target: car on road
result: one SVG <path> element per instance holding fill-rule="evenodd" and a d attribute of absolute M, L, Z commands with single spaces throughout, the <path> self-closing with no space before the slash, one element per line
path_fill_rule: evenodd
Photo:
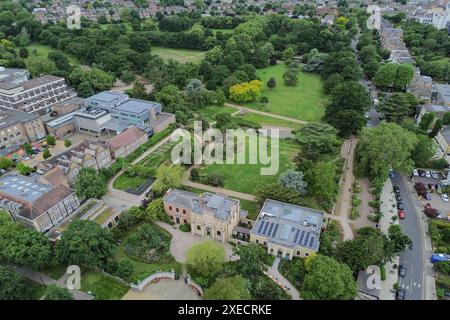
<path fill-rule="evenodd" d="M 431 174 L 430 171 L 425 171 L 425 175 L 427 178 L 431 178 Z"/>
<path fill-rule="evenodd" d="M 400 188 L 397 186 L 393 186 L 394 193 L 396 194 L 400 194 Z"/>
<path fill-rule="evenodd" d="M 396 292 L 396 300 L 404 300 L 405 298 L 405 290 L 403 289 L 398 289 Z"/>
<path fill-rule="evenodd" d="M 426 172 L 424 170 L 418 169 L 420 170 L 417 170 L 420 177 L 425 177 L 426 176 Z"/>
<path fill-rule="evenodd" d="M 449 198 L 447 194 L 441 194 L 441 198 L 444 202 L 448 202 L 449 200 Z"/>
<path fill-rule="evenodd" d="M 419 176 L 418 170 L 417 169 L 413 169 L 413 173 L 412 171 L 413 176 Z"/>
<path fill-rule="evenodd" d="M 404 206 L 402 202 L 400 201 L 401 202 L 397 202 L 397 209 L 400 210 L 404 210 Z"/>
<path fill-rule="evenodd" d="M 431 194 L 427 192 L 427 193 L 424 194 L 424 198 L 429 201 L 433 198 L 432 197 Z"/>
<path fill-rule="evenodd" d="M 406 215 L 404 210 L 398 210 L 398 215 L 399 219 L 404 219 Z"/>
<path fill-rule="evenodd" d="M 395 175 L 393 171 L 390 171 L 389 174 L 390 179 L 391 178 L 395 178 Z"/>
<path fill-rule="evenodd" d="M 0 169 L 0 173 L 3 174 L 4 174 L 8 171 L 4 169 Z"/>
<path fill-rule="evenodd" d="M 397 194 L 395 195 L 396 201 L 402 201 L 402 198 L 400 194 Z"/>
<path fill-rule="evenodd" d="M 431 171 L 430 173 L 432 177 L 432 178 L 437 179 L 439 178 L 439 174 L 435 171 Z"/>
<path fill-rule="evenodd" d="M 398 271 L 399 276 L 403 278 L 404 277 L 405 277 L 407 270 L 406 266 L 405 266 L 402 264 L 400 264 Z"/>

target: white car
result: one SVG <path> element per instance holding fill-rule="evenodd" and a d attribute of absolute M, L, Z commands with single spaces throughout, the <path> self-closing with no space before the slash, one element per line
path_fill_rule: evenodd
<path fill-rule="evenodd" d="M 413 176 L 419 176 L 419 174 L 417 170 L 418 169 L 413 169 L 413 173 L 412 171 Z"/>
<path fill-rule="evenodd" d="M 431 175 L 430 171 L 425 171 L 425 174 L 427 178 L 431 178 Z"/>
<path fill-rule="evenodd" d="M 449 200 L 449 198 L 447 194 L 441 194 L 441 197 L 444 202 L 448 202 Z"/>
<path fill-rule="evenodd" d="M 437 172 L 435 171 L 431 171 L 431 174 L 432 178 L 437 179 L 439 178 L 439 176 Z"/>

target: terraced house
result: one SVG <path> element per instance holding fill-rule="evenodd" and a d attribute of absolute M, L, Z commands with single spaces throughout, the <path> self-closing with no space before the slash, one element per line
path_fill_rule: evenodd
<path fill-rule="evenodd" d="M 206 193 L 200 195 L 182 190 L 174 189 L 170 189 L 164 197 L 164 206 L 166 212 L 176 224 L 183 224 L 190 223 L 192 234 L 217 240 L 225 243 L 231 238 L 233 230 L 238 224 L 241 217 L 246 217 L 247 212 L 241 209 L 239 200 L 233 199 L 226 196 Z"/>
<path fill-rule="evenodd" d="M 267 199 L 264 204 L 252 229 L 250 236 L 250 241 L 256 243 L 264 245 L 267 249 L 268 253 L 289 259 L 296 257 L 305 257 L 317 252 L 320 244 L 319 239 L 323 222 L 324 213 L 321 211 L 277 201 L 273 200 Z"/>

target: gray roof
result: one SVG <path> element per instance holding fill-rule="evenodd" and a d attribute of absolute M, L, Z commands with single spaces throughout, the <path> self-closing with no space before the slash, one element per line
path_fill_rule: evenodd
<path fill-rule="evenodd" d="M 106 103 L 110 103 L 115 101 L 119 102 L 120 100 L 128 97 L 126 94 L 118 92 L 112 91 L 105 91 L 94 95 L 88 98 L 89 100 L 93 100 Z"/>
<path fill-rule="evenodd" d="M 443 137 L 448 144 L 450 144 L 450 127 L 449 125 L 445 125 L 445 127 L 444 125 L 440 132 Z"/>
<path fill-rule="evenodd" d="M 424 107 L 426 111 L 430 112 L 441 113 L 449 112 L 450 111 L 450 107 L 449 106 L 435 105 L 426 105 L 422 107 Z"/>
<path fill-rule="evenodd" d="M 4 111 L 0 111 L 0 129 L 6 128 L 12 125 L 19 123 L 25 123 L 36 119 L 37 115 L 19 111 L 13 110 L 6 110 Z"/>
<path fill-rule="evenodd" d="M 36 200 L 41 197 L 52 189 L 52 187 L 48 185 L 37 182 L 34 178 L 18 175 L 7 175 L 0 178 L 0 192 L 9 195 L 14 198 L 20 200 L 28 202 L 32 202 Z"/>
<path fill-rule="evenodd" d="M 319 240 L 323 218 L 323 212 L 318 210 L 313 209 L 290 204 L 269 199 L 267 199 L 264 204 L 260 212 L 251 232 L 253 234 L 266 237 L 268 241 L 274 243 L 290 247 L 300 246 L 315 250 L 319 249 Z"/>
<path fill-rule="evenodd" d="M 199 201 L 199 197 L 197 194 L 190 192 L 177 189 L 172 189 L 168 191 L 164 197 L 164 201 L 171 204 L 175 204 L 184 207 L 188 209 L 193 210 L 197 207 Z"/>
<path fill-rule="evenodd" d="M 141 100 L 135 99 L 128 99 L 128 100 L 122 103 L 114 109 L 117 111 L 123 111 L 131 113 L 139 114 L 147 112 L 152 109 L 159 109 L 160 112 L 161 110 L 161 105 L 160 103 Z"/>
<path fill-rule="evenodd" d="M 435 86 L 438 92 L 440 97 L 443 101 L 445 103 L 450 104 L 450 85 L 448 84 L 435 84 Z"/>

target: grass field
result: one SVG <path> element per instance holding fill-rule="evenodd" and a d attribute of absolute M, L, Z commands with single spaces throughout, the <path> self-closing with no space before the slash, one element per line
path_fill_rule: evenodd
<path fill-rule="evenodd" d="M 114 189 L 122 190 L 133 189 L 138 189 L 140 185 L 142 185 L 147 179 L 143 177 L 137 175 L 133 177 L 128 176 L 126 173 L 123 173 L 114 181 L 113 186 Z"/>
<path fill-rule="evenodd" d="M 210 175 L 214 173 L 222 175 L 224 178 L 224 188 L 236 191 L 250 194 L 254 194 L 259 187 L 264 185 L 276 182 L 280 174 L 293 166 L 292 161 L 298 150 L 298 145 L 288 140 L 279 140 L 279 169 L 276 175 L 261 175 L 260 168 L 269 167 L 269 165 L 263 165 L 259 163 L 255 164 L 217 164 L 207 165 L 201 168 L 201 173 Z M 246 154 L 248 155 L 248 150 Z"/>
<path fill-rule="evenodd" d="M 57 49 L 53 49 L 52 47 L 45 45 L 37 44 L 33 44 L 27 47 L 28 51 L 29 49 L 30 56 L 35 56 L 40 57 L 47 58 L 49 53 L 52 52 L 56 52 L 61 53 L 66 56 L 71 64 L 78 66 L 81 64 L 79 60 L 74 56 L 63 52 L 63 51 Z M 36 53 L 35 54 L 32 52 L 36 51 Z"/>
<path fill-rule="evenodd" d="M 129 288 L 123 284 L 117 281 L 98 272 L 89 271 L 83 274 L 81 278 L 81 289 L 86 292 L 90 291 L 96 300 L 119 300 L 128 292 Z"/>
<path fill-rule="evenodd" d="M 225 113 L 232 114 L 238 111 L 238 110 L 232 107 L 222 106 L 208 106 L 195 111 L 197 114 L 203 117 L 210 123 L 215 121 L 215 116 L 220 113 L 224 112 Z"/>
<path fill-rule="evenodd" d="M 233 33 L 234 29 L 211 29 L 211 31 L 212 31 L 214 35 L 218 32 L 222 32 L 224 34 L 228 34 Z"/>
<path fill-rule="evenodd" d="M 269 116 L 262 115 L 254 113 L 247 113 L 247 114 L 240 116 L 242 119 L 259 123 L 263 126 L 273 126 L 286 127 L 291 128 L 296 130 L 300 128 L 301 128 L 302 125 L 293 122 L 275 118 L 273 118 Z"/>
<path fill-rule="evenodd" d="M 285 65 L 281 63 L 274 66 L 270 66 L 266 68 L 257 70 L 257 73 L 265 86 L 269 78 L 275 77 L 277 84 L 273 90 L 265 87 L 262 94 L 268 97 L 269 102 L 265 108 L 259 101 L 252 102 L 245 105 L 247 107 L 280 115 L 307 121 L 317 121 L 321 119 L 324 113 L 327 98 L 323 91 L 321 78 L 317 75 L 300 72 L 298 76 L 298 84 L 294 87 L 288 87 L 284 85 L 283 74 L 286 69 Z"/>
<path fill-rule="evenodd" d="M 152 54 L 158 55 L 162 58 L 167 61 L 167 60 L 172 59 L 181 63 L 193 62 L 195 63 L 200 62 L 203 58 L 206 52 L 196 50 L 184 49 L 180 49 L 161 47 L 152 47 L 151 50 Z"/>

